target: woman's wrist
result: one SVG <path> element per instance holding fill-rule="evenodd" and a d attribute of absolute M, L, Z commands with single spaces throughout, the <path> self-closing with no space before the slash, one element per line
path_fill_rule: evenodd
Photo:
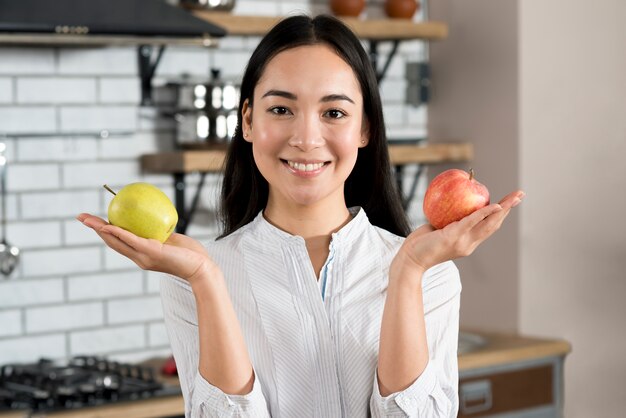
<path fill-rule="evenodd" d="M 398 282 L 402 283 L 406 282 L 421 286 L 421 281 L 426 269 L 426 268 L 416 263 L 401 249 L 396 255 L 390 266 L 390 282 Z"/>
<path fill-rule="evenodd" d="M 190 277 L 186 279 L 191 286 L 194 292 L 199 291 L 213 284 L 222 277 L 222 273 L 220 268 L 216 265 L 207 261 L 202 263 Z"/>

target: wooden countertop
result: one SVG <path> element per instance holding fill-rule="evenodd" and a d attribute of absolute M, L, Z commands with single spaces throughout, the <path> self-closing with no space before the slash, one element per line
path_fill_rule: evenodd
<path fill-rule="evenodd" d="M 500 333 L 491 333 L 479 331 L 463 330 L 486 340 L 486 345 L 474 351 L 458 355 L 459 368 L 460 372 L 500 365 L 552 357 L 565 357 L 571 350 L 571 345 L 566 341 L 558 339 L 539 338 Z M 30 418 L 120 418 L 143 418 L 184 415 L 184 407 L 182 395 L 120 403 L 112 405 L 46 414 L 33 414 Z M 28 418 L 26 413 L 0 413 L 0 418 Z M 164 359 L 152 359 L 144 364 L 153 366 L 158 370 Z M 175 378 L 163 378 L 167 384 L 177 385 L 179 381 Z"/>
<path fill-rule="evenodd" d="M 564 340 L 522 336 L 514 334 L 498 333 L 493 333 L 478 331 L 467 330 L 466 332 L 476 335 L 484 339 L 486 344 L 477 350 L 458 355 L 458 361 L 459 371 L 463 371 L 532 360 L 543 358 L 564 356 L 571 352 L 571 344 Z"/>
<path fill-rule="evenodd" d="M 29 418 L 29 413 L 28 411 L 24 412 L 19 412 L 15 411 L 6 412 L 0 411 L 0 418 Z"/>
<path fill-rule="evenodd" d="M 207 172 L 218 172 L 222 170 L 226 151 L 222 149 L 209 150 L 186 150 L 143 155 L 141 159 L 141 167 L 145 172 L 154 173 L 174 173 Z M 471 143 L 459 142 L 449 142 L 418 145 L 389 145 L 389 151 L 392 164 L 397 165 L 418 163 L 419 164 L 428 164 L 470 161 L 473 157 L 473 147 Z"/>
<path fill-rule="evenodd" d="M 63 411 L 53 413 L 43 414 L 33 413 L 29 418 L 132 418 L 154 418 L 184 415 L 184 405 L 182 395 L 117 403 L 111 405 Z M 26 418 L 25 415 L 19 418 Z M 2 414 L 0 418 L 5 418 Z"/>

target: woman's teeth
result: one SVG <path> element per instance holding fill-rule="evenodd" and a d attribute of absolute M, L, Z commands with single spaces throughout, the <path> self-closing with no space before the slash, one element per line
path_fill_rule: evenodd
<path fill-rule="evenodd" d="M 305 164 L 296 162 L 288 161 L 288 165 L 292 168 L 299 171 L 312 171 L 319 170 L 322 166 L 323 168 L 324 163 Z"/>

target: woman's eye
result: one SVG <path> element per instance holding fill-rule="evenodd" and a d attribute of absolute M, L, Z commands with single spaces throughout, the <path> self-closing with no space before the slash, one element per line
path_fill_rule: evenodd
<path fill-rule="evenodd" d="M 326 116 L 330 117 L 332 119 L 340 119 L 346 116 L 346 115 L 343 111 L 336 109 L 332 109 L 326 112 Z"/>
<path fill-rule="evenodd" d="M 280 106 L 276 106 L 269 109 L 270 112 L 276 115 L 287 115 L 290 113 L 288 109 L 285 107 Z"/>

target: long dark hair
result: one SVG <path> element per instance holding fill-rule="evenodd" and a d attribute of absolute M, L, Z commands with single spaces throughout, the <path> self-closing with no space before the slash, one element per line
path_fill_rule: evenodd
<path fill-rule="evenodd" d="M 267 204 L 269 188 L 268 183 L 258 170 L 253 157 L 252 144 L 244 140 L 242 130 L 242 111 L 245 100 L 249 100 L 249 106 L 253 106 L 254 89 L 270 60 L 280 52 L 300 46 L 320 44 L 329 45 L 352 68 L 359 82 L 363 98 L 364 115 L 369 127 L 369 143 L 364 147 L 359 149 L 356 163 L 344 186 L 344 194 L 347 207 L 360 206 L 364 209 L 371 223 L 398 235 L 407 236 L 410 230 L 406 214 L 402 207 L 400 195 L 392 173 L 389 159 L 381 101 L 375 74 L 370 61 L 359 40 L 349 28 L 333 16 L 321 15 L 314 18 L 301 15 L 286 18 L 273 27 L 260 42 L 252 54 L 245 71 L 241 85 L 237 127 L 227 153 L 221 195 L 220 218 L 222 225 L 222 238 L 230 234 L 251 221 Z"/>

